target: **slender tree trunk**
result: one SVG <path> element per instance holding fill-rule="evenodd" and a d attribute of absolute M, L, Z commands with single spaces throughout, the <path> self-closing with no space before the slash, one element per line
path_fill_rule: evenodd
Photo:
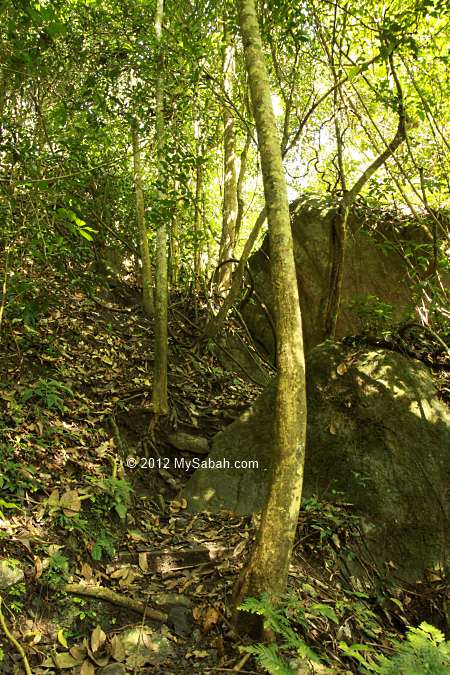
<path fill-rule="evenodd" d="M 264 208 L 259 215 L 246 242 L 237 267 L 232 274 L 231 285 L 227 294 L 217 315 L 210 318 L 207 323 L 203 332 L 202 339 L 212 339 L 223 328 L 229 312 L 236 301 L 238 297 L 247 262 L 262 226 L 266 218 L 266 210 Z M 243 187 L 246 171 L 248 152 L 252 138 L 252 134 L 248 132 L 244 148 L 241 154 L 239 177 L 237 183 L 237 201 L 238 207 L 235 228 L 236 239 L 238 236 L 242 223 L 244 211 L 244 202 Z"/>
<path fill-rule="evenodd" d="M 172 218 L 172 224 L 170 236 L 171 266 L 171 283 L 176 286 L 178 286 L 180 261 L 179 248 L 179 224 L 176 212 Z M 179 184 L 176 180 L 174 187 L 175 193 L 177 193 L 179 189 Z"/>
<path fill-rule="evenodd" d="M 233 257 L 236 234 L 236 225 L 238 208 L 237 183 L 236 135 L 234 114 L 225 102 L 223 115 L 224 127 L 224 184 L 223 207 L 223 218 L 221 240 L 219 254 L 219 265 L 217 277 L 217 286 L 219 291 L 227 290 L 231 282 L 232 267 L 228 264 L 221 264 Z M 229 41 L 226 29 L 224 29 L 224 37 L 226 43 L 223 68 L 224 88 L 225 95 L 231 100 L 233 93 L 233 82 L 235 71 L 235 47 Z"/>
<path fill-rule="evenodd" d="M 324 339 L 334 339 L 339 312 L 344 268 L 348 218 L 351 208 L 364 186 L 378 169 L 384 165 L 406 138 L 406 118 L 402 88 L 396 72 L 392 52 L 389 56 L 389 62 L 396 89 L 397 98 L 398 125 L 394 137 L 383 152 L 369 165 L 350 189 L 345 189 L 345 182 L 343 183 L 344 193 L 339 207 L 332 221 L 329 291 L 325 313 L 324 330 Z M 342 162 L 342 138 L 341 144 L 338 148 Z"/>
<path fill-rule="evenodd" d="M 235 244 L 238 239 L 243 219 L 245 203 L 244 196 L 244 184 L 247 168 L 248 152 L 251 144 L 252 134 L 248 132 L 243 150 L 240 157 L 240 165 L 239 174 L 237 182 L 237 212 L 235 226 Z"/>
<path fill-rule="evenodd" d="M 306 395 L 304 354 L 301 319 L 288 200 L 279 139 L 272 105 L 269 82 L 262 47 L 254 0 L 238 0 L 239 19 L 260 153 L 269 231 L 272 285 L 277 341 L 278 380 L 277 384 L 275 426 L 274 432 L 276 452 L 273 459 L 272 480 L 269 497 L 262 514 L 261 523 L 256 542 L 250 561 L 238 583 L 235 595 L 238 604 L 245 596 L 258 596 L 265 590 L 275 599 L 285 590 L 291 553 L 294 541 L 301 499 L 306 435 Z M 246 614 L 244 626 L 249 622 Z"/>
<path fill-rule="evenodd" d="M 224 300 L 217 315 L 212 317 L 206 325 L 203 334 L 202 339 L 213 339 L 223 328 L 229 312 L 238 298 L 246 265 L 249 258 L 258 235 L 266 218 L 266 209 L 264 208 L 259 215 L 246 242 L 240 259 L 237 267 L 233 274 L 232 283 L 227 295 Z"/>
<path fill-rule="evenodd" d="M 168 410 L 167 375 L 168 351 L 168 282 L 167 249 L 167 228 L 164 219 L 158 223 L 156 244 L 155 304 L 155 347 L 153 381 L 152 405 L 153 411 L 157 414 L 166 414 Z M 158 72 L 156 84 L 156 126 L 157 160 L 160 175 L 161 160 L 164 144 L 163 80 L 163 63 L 161 39 L 162 35 L 162 25 L 164 13 L 164 0 L 157 0 L 155 20 L 155 29 L 158 46 Z"/>
<path fill-rule="evenodd" d="M 203 165 L 200 145 L 198 144 L 196 163 L 196 180 L 195 193 L 194 216 L 194 231 L 195 235 L 194 252 L 194 268 L 195 286 L 197 290 L 200 288 L 201 268 L 201 235 L 203 223 L 202 203 L 203 201 Z"/>
<path fill-rule="evenodd" d="M 131 130 L 133 151 L 134 169 L 134 180 L 136 199 L 136 207 L 142 266 L 143 304 L 145 313 L 150 316 L 154 316 L 154 307 L 153 290 L 152 273 L 149 248 L 147 232 L 145 222 L 144 199 L 142 185 L 142 168 L 137 123 L 133 122 Z"/>

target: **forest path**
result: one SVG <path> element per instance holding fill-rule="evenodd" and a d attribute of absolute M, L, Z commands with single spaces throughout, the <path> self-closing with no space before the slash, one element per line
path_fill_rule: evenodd
<path fill-rule="evenodd" d="M 230 601 L 232 588 L 251 547 L 257 520 L 225 515 L 189 514 L 178 494 L 193 469 L 186 466 L 197 455 L 174 448 L 169 439 L 174 430 L 207 440 L 229 423 L 255 398 L 261 388 L 224 369 L 210 350 L 198 351 L 193 333 L 204 325 L 205 308 L 186 297 L 171 295 L 169 381 L 171 412 L 167 419 L 155 420 L 150 411 L 153 338 L 151 324 L 140 308 L 138 291 L 127 285 L 95 288 L 94 278 L 72 278 L 47 271 L 45 275 L 29 273 L 30 284 L 10 299 L 3 334 L 3 349 L 0 359 L 0 583 L 4 613 L 13 634 L 24 647 L 34 673 L 68 672 L 107 675 L 134 672 L 168 675 L 233 669 L 243 660 L 238 648 L 242 640 L 230 627 Z M 341 663 L 335 609 L 338 605 L 352 642 L 391 639 L 403 625 L 416 623 L 415 618 L 431 612 L 439 580 L 433 580 L 424 602 L 414 589 L 395 589 L 395 602 L 403 602 L 403 615 L 392 613 L 394 592 L 381 592 L 372 605 L 368 595 L 358 600 L 342 572 L 338 557 L 349 553 L 353 536 L 359 537 L 346 506 L 340 507 L 314 502 L 301 512 L 290 583 L 305 607 L 313 607 L 314 630 L 307 633 L 310 646 L 325 649 L 330 660 Z M 0 673 L 13 673 L 21 658 L 9 639 L 3 638 L 4 659 L 0 664 Z M 160 614 L 144 620 L 143 606 Z M 242 672 L 259 668 L 249 660 Z"/>
<path fill-rule="evenodd" d="M 5 602 L 13 612 L 16 635 L 38 630 L 30 651 L 32 664 L 58 642 L 60 654 L 32 672 L 47 672 L 53 659 L 53 667 L 77 666 L 86 661 L 85 671 L 115 661 L 113 643 L 91 633 L 98 623 L 107 631 L 140 620 L 137 614 L 102 601 L 73 598 L 60 590 L 67 582 L 101 585 L 126 597 L 135 597 L 169 614 L 164 630 L 168 633 L 155 652 L 151 646 L 138 658 L 129 651 L 120 662 L 124 665 L 170 673 L 179 659 L 175 642 L 189 634 L 193 651 L 218 621 L 224 609 L 224 601 L 235 574 L 232 551 L 242 552 L 249 538 L 248 528 L 239 519 L 198 517 L 185 513 L 176 495 L 193 469 L 186 469 L 195 455 L 175 449 L 167 439 L 175 431 L 207 439 L 228 423 L 258 394 L 260 388 L 223 369 L 211 353 L 198 354 L 192 334 L 196 321 L 201 329 L 204 309 L 181 297 L 172 296 L 169 377 L 171 412 L 167 418 L 156 420 L 149 410 L 153 364 L 153 327 L 140 308 L 138 291 L 123 284 L 111 290 L 101 286 L 93 293 L 93 279 L 73 279 L 49 272 L 44 276 L 36 275 L 23 294 L 12 299 L 4 328 L 5 348 L 0 359 L 0 407 L 2 476 L 0 549 L 3 560 L 18 560 L 22 585 L 5 592 Z M 99 642 L 97 661 L 95 650 L 69 653 L 64 636 L 87 636 Z M 208 661 L 209 649 L 217 663 L 217 649 L 210 646 L 199 657 L 199 667 Z M 188 662 L 185 671 L 178 663 L 176 673 L 193 671 Z M 192 637 L 194 605 L 197 629 Z M 7 673 L 12 664 L 7 656 L 4 666 Z"/>

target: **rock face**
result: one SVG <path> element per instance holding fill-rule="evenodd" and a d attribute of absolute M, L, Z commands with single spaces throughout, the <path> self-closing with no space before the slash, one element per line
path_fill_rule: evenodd
<path fill-rule="evenodd" d="M 399 255 L 389 247 L 381 236 L 368 234 L 368 228 L 364 227 L 360 216 L 354 213 L 349 216 L 340 316 L 337 325 L 337 338 L 360 333 L 364 325 L 364 315 L 351 309 L 351 303 L 363 302 L 369 295 L 393 307 L 393 318 L 398 319 L 414 308 L 406 266 Z M 328 296 L 330 243 L 333 215 L 336 204 L 321 198 L 304 197 L 291 204 L 292 227 L 297 274 L 302 311 L 305 346 L 307 351 L 323 341 L 324 308 Z M 258 298 L 267 305 L 269 312 L 271 307 L 270 266 L 268 237 L 262 247 L 250 259 L 249 264 L 251 276 Z M 243 314 L 252 335 L 269 354 L 274 354 L 274 341 L 273 332 L 259 302 L 255 299 L 246 305 Z M 409 227 L 410 237 L 417 237 L 413 227 Z M 375 221 L 380 214 L 371 214 L 370 220 Z"/>
<path fill-rule="evenodd" d="M 303 496 L 351 503 L 362 519 L 369 548 L 379 563 L 393 561 L 400 575 L 410 580 L 419 577 L 424 570 L 449 556 L 450 434 L 450 411 L 438 398 L 429 370 L 419 362 L 386 350 L 357 350 L 325 343 L 313 349 L 307 361 L 308 383 L 308 433 Z M 274 388 L 273 383 L 243 416 L 214 438 L 209 459 L 213 462 L 219 461 L 218 468 L 198 469 L 183 491 L 190 509 L 216 511 L 223 509 L 244 515 L 261 509 L 267 496 L 273 443 Z M 234 461 L 258 461 L 258 468 L 235 468 Z M 223 468 L 226 459 L 230 465 Z"/>

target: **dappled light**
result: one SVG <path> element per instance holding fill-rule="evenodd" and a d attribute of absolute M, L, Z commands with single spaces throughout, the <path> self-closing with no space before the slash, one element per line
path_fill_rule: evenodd
<path fill-rule="evenodd" d="M 349 3 L 336 0 L 126 0 L 16 0 L 2 3 L 0 31 L 0 673 L 34 675 L 216 674 L 329 675 L 370 673 L 416 675 L 448 675 L 450 668 L 450 157 L 449 6 L 442 0 Z"/>

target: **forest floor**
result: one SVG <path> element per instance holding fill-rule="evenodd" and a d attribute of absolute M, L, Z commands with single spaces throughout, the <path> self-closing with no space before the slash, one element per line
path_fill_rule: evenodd
<path fill-rule="evenodd" d="M 36 273 L 30 268 L 27 281 L 11 295 L 2 326 L 3 347 L 0 360 L 0 564 L 6 562 L 14 583 L 5 581 L 5 567 L 0 572 L 2 612 L 10 633 L 0 630 L 0 673 L 24 672 L 20 649 L 24 650 L 34 673 L 70 672 L 87 674 L 156 673 L 163 675 L 189 673 L 264 672 L 251 655 L 240 649 L 251 641 L 233 631 L 230 608 L 233 585 L 249 553 L 256 530 L 257 519 L 189 513 L 179 493 L 192 471 L 174 470 L 174 458 L 196 456 L 171 446 L 170 434 L 176 430 L 207 439 L 232 422 L 258 395 L 260 388 L 244 376 L 225 370 L 210 349 L 199 351 L 195 339 L 207 315 L 200 299 L 171 296 L 169 377 L 171 414 L 159 421 L 150 412 L 153 353 L 152 324 L 141 311 L 138 291 L 130 285 L 95 288 L 93 278 L 70 277 L 54 272 Z M 437 574 L 417 586 L 398 585 L 381 574 L 357 544 L 360 532 L 349 505 L 334 506 L 311 500 L 301 511 L 289 585 L 299 600 L 290 624 L 307 647 L 319 654 L 322 663 L 298 660 L 292 672 L 358 672 L 371 653 L 392 653 L 392 640 L 425 619 L 438 625 L 442 618 L 443 579 Z M 367 583 L 356 582 L 344 563 L 350 553 L 366 571 Z M 295 656 L 288 648 L 284 653 L 287 661 Z"/>

